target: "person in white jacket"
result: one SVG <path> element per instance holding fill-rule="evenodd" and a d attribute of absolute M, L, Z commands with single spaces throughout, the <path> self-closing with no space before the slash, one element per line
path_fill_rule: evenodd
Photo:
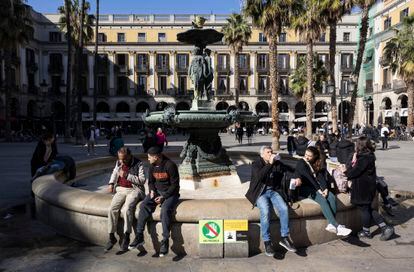
<path fill-rule="evenodd" d="M 118 150 L 118 159 L 112 173 L 109 183 L 108 192 L 114 193 L 108 213 L 108 225 L 109 239 L 104 250 L 109 251 L 116 244 L 117 240 L 115 237 L 115 233 L 117 230 L 118 219 L 121 212 L 124 220 L 124 237 L 121 244 L 121 251 L 127 251 L 130 240 L 130 236 L 134 214 L 138 202 L 145 197 L 145 190 L 144 186 L 146 179 L 143 164 L 140 160 L 132 156 L 131 152 L 127 147 L 123 147 Z"/>

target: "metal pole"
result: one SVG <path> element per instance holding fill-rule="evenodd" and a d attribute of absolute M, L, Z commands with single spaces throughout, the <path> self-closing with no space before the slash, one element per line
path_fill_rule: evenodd
<path fill-rule="evenodd" d="M 343 91 L 344 90 L 340 89 L 340 93 L 341 107 L 340 117 L 341 121 L 341 139 L 343 139 L 344 126 L 343 121 L 343 110 L 344 112 L 343 106 L 344 108 L 343 101 Z"/>

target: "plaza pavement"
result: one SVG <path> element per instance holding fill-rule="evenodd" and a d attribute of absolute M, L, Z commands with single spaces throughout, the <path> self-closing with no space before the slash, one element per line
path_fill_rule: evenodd
<path fill-rule="evenodd" d="M 56 234 L 53 230 L 36 220 L 32 220 L 25 216 L 23 207 L 12 210 L 13 216 L 7 220 L 0 216 L 0 271 L 218 271 L 346 271 L 412 271 L 414 264 L 414 199 L 400 199 L 401 203 L 396 210 L 396 217 L 386 219 L 396 225 L 397 237 L 387 242 L 380 242 L 377 236 L 363 244 L 352 237 L 347 239 L 314 246 L 300 250 L 299 254 L 284 254 L 282 250 L 272 259 L 261 254 L 244 259 L 203 260 L 187 256 L 174 256 L 171 252 L 168 257 L 160 259 L 149 254 L 140 254 L 136 251 L 119 254 L 116 249 L 108 253 L 104 253 L 101 247 L 94 246 L 71 240 Z M 30 194 L 30 159 L 36 143 L 0 143 L 0 187 L 0 212 L 6 208 L 26 202 Z M 376 152 L 378 176 L 384 176 L 391 190 L 414 192 L 414 171 L 412 167 L 414 158 L 414 142 L 390 142 L 390 150 Z M 229 150 L 257 151 L 261 145 L 270 143 L 270 136 L 256 136 L 251 146 L 237 144 L 233 135 L 222 134 L 222 143 Z M 64 144 L 59 141 L 59 153 L 71 155 L 76 161 L 88 159 L 85 149 L 79 146 Z M 169 150 L 180 151 L 185 140 L 182 136 L 171 136 Z M 125 140 L 137 153 L 141 150 L 134 136 L 127 136 Z M 98 146 L 97 156 L 107 155 L 107 146 Z M 285 149 L 286 139 L 282 136 L 282 149 Z"/>

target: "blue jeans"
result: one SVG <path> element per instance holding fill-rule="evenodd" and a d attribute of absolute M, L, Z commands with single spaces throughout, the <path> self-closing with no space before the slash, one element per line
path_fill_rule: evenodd
<path fill-rule="evenodd" d="M 260 211 L 260 222 L 262 238 L 264 242 L 270 241 L 270 230 L 269 232 L 270 224 L 270 203 L 272 204 L 273 208 L 277 210 L 279 215 L 280 227 L 281 236 L 286 238 L 289 234 L 289 224 L 288 209 L 286 204 L 284 200 L 276 191 L 270 190 L 265 190 L 262 194 L 257 200 L 256 205 Z"/>

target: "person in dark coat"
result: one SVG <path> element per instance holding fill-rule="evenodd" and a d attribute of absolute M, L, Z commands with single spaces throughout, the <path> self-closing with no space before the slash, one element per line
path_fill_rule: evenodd
<path fill-rule="evenodd" d="M 37 169 L 44 166 L 53 161 L 58 153 L 57 147 L 54 135 L 51 133 L 46 133 L 42 135 L 42 136 L 36 147 L 36 148 L 32 156 L 31 163 L 31 176 L 34 177 L 36 173 Z"/>
<path fill-rule="evenodd" d="M 327 154 L 329 151 L 329 143 L 325 136 L 325 134 L 321 133 L 319 136 L 319 138 L 315 145 L 322 153 Z"/>
<path fill-rule="evenodd" d="M 258 207 L 260 211 L 260 222 L 262 239 L 263 239 L 265 247 L 265 254 L 268 256 L 272 256 L 275 254 L 270 237 L 270 209 L 272 207 L 278 211 L 280 225 L 281 241 L 278 243 L 289 251 L 295 252 L 296 250 L 289 238 L 289 224 L 288 209 L 285 201 L 286 197 L 282 188 L 282 182 L 287 171 L 293 172 L 292 168 L 286 165 L 281 162 L 279 154 L 273 154 L 271 146 L 262 146 L 260 150 L 260 158 L 252 163 L 252 177 L 246 197 L 253 205 Z"/>
<path fill-rule="evenodd" d="M 294 139 L 294 141 L 296 148 L 296 154 L 299 156 L 304 156 L 305 154 L 306 149 L 308 145 L 309 140 L 305 137 L 303 133 L 300 133 L 296 139 Z"/>
<path fill-rule="evenodd" d="M 157 145 L 157 140 L 154 134 L 150 131 L 147 133 L 146 134 L 142 144 L 144 153 L 147 153 L 148 149 L 152 147 Z"/>
<path fill-rule="evenodd" d="M 337 162 L 337 148 L 339 141 L 339 139 L 337 135 L 335 134 L 331 134 L 328 141 L 329 143 L 329 148 L 328 152 L 330 160 L 334 162 Z"/>
<path fill-rule="evenodd" d="M 328 220 L 328 224 L 325 229 L 329 232 L 335 233 L 339 236 L 346 236 L 351 233 L 351 229 L 345 227 L 337 222 L 335 217 L 336 211 L 336 196 L 329 190 L 333 190 L 332 185 L 333 180 L 328 171 L 322 167 L 322 163 L 320 154 L 317 148 L 312 146 L 307 148 L 303 159 L 297 162 L 295 170 L 295 176 L 301 180 L 301 183 L 297 189 L 299 190 L 299 195 L 305 198 L 310 198 L 320 205 L 324 217 Z"/>
<path fill-rule="evenodd" d="M 295 136 L 292 131 L 289 134 L 288 138 L 287 136 L 287 149 L 290 155 L 294 155 L 296 151 L 295 138 L 296 134 Z"/>
<path fill-rule="evenodd" d="M 339 141 L 337 145 L 337 151 L 336 149 L 337 157 L 338 161 L 342 164 L 346 164 L 349 157 L 353 154 L 355 149 L 355 145 L 352 141 L 351 138 L 347 138 Z"/>
<path fill-rule="evenodd" d="M 376 158 L 374 152 L 371 140 L 366 136 L 362 136 L 357 140 L 355 152 L 351 162 L 347 167 L 345 174 L 352 183 L 351 188 L 351 203 L 357 206 L 361 212 L 363 225 L 363 229 L 357 234 L 361 238 L 371 238 L 370 228 L 371 224 L 371 219 L 374 219 L 375 223 L 381 228 L 382 234 L 380 239 L 385 241 L 390 239 L 394 233 L 394 228 L 386 224 L 382 216 L 375 210 L 373 210 L 371 206 L 376 194 L 377 185 L 376 178 L 377 180 L 375 162 Z"/>

